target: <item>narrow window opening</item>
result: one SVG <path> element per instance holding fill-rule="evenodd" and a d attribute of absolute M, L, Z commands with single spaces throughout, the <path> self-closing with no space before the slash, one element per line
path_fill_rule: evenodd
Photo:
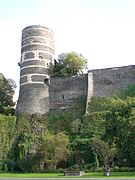
<path fill-rule="evenodd" d="M 44 81 L 44 82 L 48 87 L 49 85 L 49 79 L 45 78 Z"/>
<path fill-rule="evenodd" d="M 43 58 L 40 54 L 39 59 L 43 59 Z"/>

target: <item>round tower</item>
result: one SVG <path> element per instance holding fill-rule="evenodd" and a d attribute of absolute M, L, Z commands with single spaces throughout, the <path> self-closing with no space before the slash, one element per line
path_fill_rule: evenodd
<path fill-rule="evenodd" d="M 32 25 L 34 26 L 29 26 L 23 29 L 22 32 L 21 53 L 21 61 L 19 62 L 20 70 L 20 87 L 19 96 L 16 109 L 16 115 L 25 114 L 47 114 L 49 111 L 49 86 L 50 78 L 48 74 L 48 72 L 49 64 L 54 62 L 54 36 L 53 31 L 48 28 L 42 26 Z"/>

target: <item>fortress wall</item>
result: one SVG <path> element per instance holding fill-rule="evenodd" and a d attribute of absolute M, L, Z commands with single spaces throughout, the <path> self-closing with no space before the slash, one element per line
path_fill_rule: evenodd
<path fill-rule="evenodd" d="M 87 73 L 93 73 L 93 92 L 94 96 L 109 96 L 120 91 L 121 89 L 126 87 L 131 84 L 134 84 L 135 82 L 135 65 L 133 65 L 129 66 L 118 67 L 102 69 L 92 70 Z M 86 99 L 90 100 L 90 97 Z M 91 83 L 90 81 L 89 83 Z M 91 86 L 90 84 L 89 86 Z"/>
<path fill-rule="evenodd" d="M 73 109 L 71 108 L 75 108 L 76 104 L 76 102 L 77 98 L 82 97 L 84 97 L 86 100 L 87 92 L 87 75 L 83 75 L 79 76 L 68 77 L 64 78 L 60 77 L 51 78 L 50 81 L 50 112 L 60 112 L 69 111 Z"/>

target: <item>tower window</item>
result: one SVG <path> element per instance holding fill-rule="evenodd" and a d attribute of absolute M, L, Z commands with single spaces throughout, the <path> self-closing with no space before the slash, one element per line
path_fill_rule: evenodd
<path fill-rule="evenodd" d="M 44 81 L 44 82 L 48 87 L 49 85 L 49 79 L 45 78 Z"/>
<path fill-rule="evenodd" d="M 39 54 L 39 59 L 43 59 L 44 58 L 40 55 Z"/>

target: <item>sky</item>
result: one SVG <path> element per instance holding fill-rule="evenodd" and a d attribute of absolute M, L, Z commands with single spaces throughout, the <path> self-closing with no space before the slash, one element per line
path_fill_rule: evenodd
<path fill-rule="evenodd" d="M 15 100 L 17 100 L 19 89 L 19 72 L 20 74 L 18 63 L 20 61 L 21 53 L 21 37 L 22 29 L 30 25 L 42 25 L 53 29 L 55 37 L 55 57 L 56 59 L 59 53 L 75 51 L 82 54 L 88 61 L 88 69 L 97 69 L 130 65 L 135 65 L 135 0 L 0 0 L 0 20 L 1 24 L 0 29 L 0 72 L 7 78 L 13 78 L 17 85 L 17 88 L 15 96 Z"/>

